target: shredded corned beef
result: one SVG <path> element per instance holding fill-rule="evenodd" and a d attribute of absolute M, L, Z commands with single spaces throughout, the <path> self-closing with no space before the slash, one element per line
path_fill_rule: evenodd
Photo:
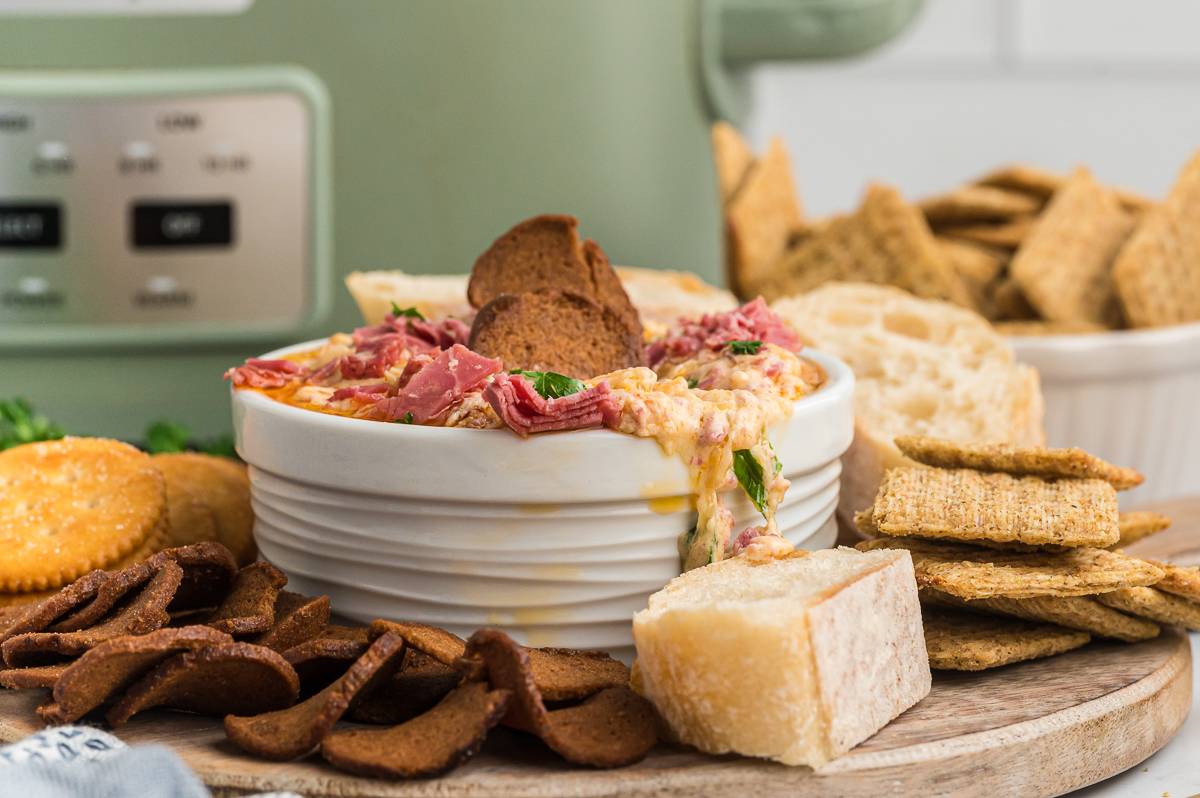
<path fill-rule="evenodd" d="M 443 412 L 466 393 L 478 388 L 481 382 L 502 369 L 502 361 L 484 357 L 459 344 L 454 344 L 416 372 L 395 397 L 381 399 L 376 403 L 374 412 L 377 417 L 390 421 L 403 419 L 412 414 L 412 423 L 421 424 Z"/>
<path fill-rule="evenodd" d="M 381 324 L 375 326 L 357 328 L 351 336 L 359 352 L 372 341 L 381 337 L 396 335 L 402 336 L 407 339 L 407 346 L 413 353 L 428 353 L 434 349 L 447 349 L 455 344 L 467 345 L 470 335 L 470 327 L 460 320 L 452 318 L 448 318 L 440 322 L 432 322 L 422 319 L 399 316 L 389 313 Z"/>
<path fill-rule="evenodd" d="M 484 396 L 500 418 L 515 432 L 522 437 L 538 432 L 595 428 L 606 424 L 614 427 L 619 419 L 620 408 L 611 397 L 611 390 L 607 381 L 602 381 L 595 386 L 571 395 L 548 400 L 537 393 L 532 384 L 525 376 L 499 373 L 484 390 Z"/>
<path fill-rule="evenodd" d="M 224 379 L 230 379 L 235 387 L 247 386 L 253 388 L 280 388 L 295 379 L 301 379 L 308 373 L 305 368 L 289 360 L 265 360 L 252 358 L 247 360 L 245 365 L 230 369 L 224 374 Z"/>
<path fill-rule="evenodd" d="M 375 402 L 387 394 L 390 387 L 387 382 L 376 384 L 346 387 L 336 391 L 330 396 L 330 401 L 338 401 L 351 398 L 361 403 L 366 404 Z"/>
<path fill-rule="evenodd" d="M 343 356 L 338 360 L 340 373 L 344 379 L 351 380 L 369 379 L 382 377 L 388 369 L 397 364 L 404 355 L 409 343 L 409 337 L 403 334 L 389 333 L 366 339 L 357 346 L 355 353 Z"/>
<path fill-rule="evenodd" d="M 717 352 L 730 341 L 759 341 L 776 345 L 794 352 L 799 352 L 802 346 L 798 336 L 783 320 L 769 309 L 764 298 L 760 296 L 736 309 L 715 314 L 706 314 L 699 320 L 682 319 L 668 332 L 667 336 L 648 345 L 645 351 L 646 363 L 655 371 L 669 360 L 685 360 L 694 356 L 704 347 Z"/>

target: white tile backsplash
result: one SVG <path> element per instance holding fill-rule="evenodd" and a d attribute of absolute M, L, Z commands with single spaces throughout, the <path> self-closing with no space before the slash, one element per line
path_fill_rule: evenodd
<path fill-rule="evenodd" d="M 773 132 L 782 134 L 792 152 L 798 185 L 808 212 L 818 215 L 853 208 L 868 180 L 888 181 L 913 198 L 941 191 L 1001 164 L 1020 160 L 1063 171 L 1082 161 L 1104 180 L 1160 197 L 1182 165 L 1200 145 L 1200 36 L 1194 35 L 1200 21 L 1200 2 L 1109 0 L 929 0 L 917 23 L 897 40 L 864 58 L 843 62 L 775 64 L 758 69 L 752 79 L 756 103 L 745 130 L 759 148 Z M 1163 57 L 1139 60 L 1138 52 L 1154 54 L 1157 38 Z"/>

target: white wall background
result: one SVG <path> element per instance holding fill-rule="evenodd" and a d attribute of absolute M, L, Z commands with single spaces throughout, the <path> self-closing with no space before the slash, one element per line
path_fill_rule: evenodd
<path fill-rule="evenodd" d="M 927 0 L 919 19 L 898 39 L 865 58 L 844 62 L 774 65 L 760 68 L 751 79 L 756 101 L 745 131 L 760 149 L 770 135 L 780 133 L 789 146 L 802 199 L 809 214 L 820 215 L 853 207 L 868 180 L 888 181 L 912 199 L 939 192 L 1009 161 L 1023 161 L 1062 171 L 1082 162 L 1110 183 L 1161 197 L 1191 153 L 1200 147 L 1200 3 L 1193 0 Z"/>

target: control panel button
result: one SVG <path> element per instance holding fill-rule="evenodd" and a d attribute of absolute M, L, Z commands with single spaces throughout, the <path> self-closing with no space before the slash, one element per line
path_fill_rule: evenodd
<path fill-rule="evenodd" d="M 195 298 L 192 292 L 182 288 L 174 277 L 168 275 L 152 276 L 147 282 L 144 288 L 136 292 L 132 299 L 135 306 L 141 309 L 185 308 L 191 305 Z"/>
<path fill-rule="evenodd" d="M 46 141 L 39 144 L 33 163 L 33 171 L 38 174 L 65 174 L 71 172 L 75 165 L 68 146 L 62 141 Z"/>
<path fill-rule="evenodd" d="M 3 291 L 0 295 L 0 303 L 7 307 L 34 309 L 45 309 L 61 307 L 64 303 L 64 297 L 61 291 L 54 290 L 46 278 L 35 276 L 27 276 L 19 279 L 14 289 Z"/>
<path fill-rule="evenodd" d="M 62 246 L 62 212 L 59 205 L 47 203 L 0 203 L 0 249 L 56 249 Z"/>
<path fill-rule="evenodd" d="M 227 246 L 233 243 L 233 205 L 228 202 L 200 203 L 155 203 L 135 203 L 132 208 L 132 244 L 135 249 L 148 248 L 179 247 Z"/>
<path fill-rule="evenodd" d="M 123 174 L 149 174 L 158 171 L 159 163 L 153 145 L 145 141 L 132 141 L 125 145 L 118 163 L 118 169 Z"/>

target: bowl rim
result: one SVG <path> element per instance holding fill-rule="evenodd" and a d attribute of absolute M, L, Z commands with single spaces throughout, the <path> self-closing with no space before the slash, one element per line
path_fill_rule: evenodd
<path fill-rule="evenodd" d="M 1005 336 L 1017 357 L 1041 370 L 1043 377 L 1079 379 L 1124 379 L 1140 376 L 1155 376 L 1200 368 L 1200 321 L 1168 327 L 1110 331 L 1072 335 L 1026 336 Z"/>
<path fill-rule="evenodd" d="M 447 445 L 481 440 L 476 436 L 483 434 L 513 436 L 513 432 L 506 427 L 494 429 L 452 428 L 414 424 L 409 425 L 335 415 L 301 408 L 275 400 L 255 390 L 239 389 L 230 384 L 231 401 L 245 403 L 247 408 L 255 411 L 276 414 L 283 420 L 314 424 L 328 424 L 330 429 L 343 431 L 347 434 L 357 434 L 375 430 L 374 435 L 392 436 L 396 440 L 414 444 L 423 442 Z M 826 375 L 826 381 L 817 391 L 794 401 L 792 418 L 803 408 L 838 400 L 848 391 L 853 402 L 855 378 L 849 366 L 833 356 L 816 349 L 805 346 L 800 354 L 821 366 Z M 591 429 L 587 430 L 567 430 L 539 433 L 521 441 L 524 446 L 570 434 L 574 440 L 597 443 L 623 439 L 644 440 L 638 437 L 619 434 L 616 438 L 611 429 Z M 326 337 L 279 348 L 262 355 L 258 359 L 278 359 L 284 355 L 317 347 L 327 342 Z"/>

